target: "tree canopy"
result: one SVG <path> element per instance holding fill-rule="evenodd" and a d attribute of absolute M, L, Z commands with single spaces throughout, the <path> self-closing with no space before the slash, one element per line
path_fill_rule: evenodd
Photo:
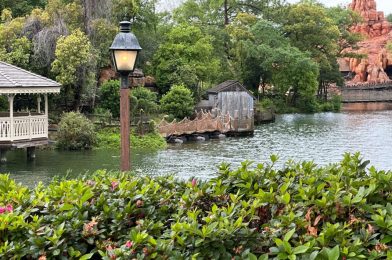
<path fill-rule="evenodd" d="M 328 83 L 341 84 L 342 78 L 338 69 L 337 59 L 341 54 L 341 50 L 356 44 L 361 36 L 350 32 L 349 28 L 360 20 L 359 16 L 349 10 L 339 7 L 328 8 L 315 1 L 304 1 L 294 4 L 290 4 L 283 0 L 185 0 L 172 12 L 161 12 L 157 10 L 158 0 L 12 0 L 3 0 L 0 4 L 1 17 L 0 24 L 0 60 L 8 62 L 60 81 L 64 86 L 58 105 L 64 105 L 69 109 L 79 109 L 82 105 L 94 107 L 96 98 L 100 103 L 102 91 L 98 91 L 102 83 L 101 72 L 112 67 L 109 48 L 118 30 L 118 21 L 125 19 L 132 21 L 132 30 L 138 38 L 143 50 L 139 56 L 137 67 L 142 69 L 146 74 L 155 78 L 160 94 L 164 94 L 174 85 L 183 85 L 191 90 L 193 97 L 199 97 L 202 90 L 228 79 L 238 79 L 254 92 L 261 86 L 271 85 L 283 99 L 288 91 L 294 93 L 290 103 L 296 106 L 316 94 L 315 85 L 317 81 L 320 96 Z M 162 0 L 164 5 L 169 0 Z"/>

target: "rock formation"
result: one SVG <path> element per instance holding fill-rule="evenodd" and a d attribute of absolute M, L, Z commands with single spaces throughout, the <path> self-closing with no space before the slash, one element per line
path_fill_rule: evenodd
<path fill-rule="evenodd" d="M 386 49 L 386 46 L 388 42 L 392 41 L 392 25 L 386 19 L 383 12 L 378 12 L 376 6 L 375 0 L 352 0 L 352 2 L 349 6 L 351 9 L 359 13 L 363 17 L 363 22 L 352 27 L 350 31 L 360 33 L 366 38 L 361 42 L 357 44 L 359 48 L 354 50 L 349 48 L 342 51 L 346 53 L 354 53 L 363 55 L 364 58 L 360 59 L 354 58 L 345 58 L 339 61 L 341 68 L 346 67 L 354 74 L 354 78 L 346 83 L 348 85 L 367 83 L 384 83 L 391 80 L 385 71 L 388 66 L 392 66 L 392 54 L 388 53 Z"/>

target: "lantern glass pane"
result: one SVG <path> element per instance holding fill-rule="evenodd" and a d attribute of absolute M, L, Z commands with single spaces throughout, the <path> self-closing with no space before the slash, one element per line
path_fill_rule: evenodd
<path fill-rule="evenodd" d="M 115 50 L 114 53 L 115 63 L 118 71 L 133 71 L 134 69 L 135 64 L 137 55 L 137 51 L 131 50 Z"/>

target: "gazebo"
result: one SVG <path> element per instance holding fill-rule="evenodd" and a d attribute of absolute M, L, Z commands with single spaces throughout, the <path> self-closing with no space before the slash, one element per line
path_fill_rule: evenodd
<path fill-rule="evenodd" d="M 1 161 L 6 161 L 5 154 L 7 150 L 14 148 L 27 148 L 27 155 L 30 159 L 35 157 L 34 151 L 36 146 L 48 144 L 48 94 L 55 93 L 60 93 L 60 84 L 54 81 L 4 62 L 0 61 L 0 95 L 8 97 L 9 108 L 8 111 L 0 112 L 0 157 Z M 14 100 L 17 95 L 35 95 L 37 102 L 37 108 L 28 108 L 27 111 L 19 112 L 14 111 Z M 42 95 L 44 102 L 44 110 L 41 109 Z"/>

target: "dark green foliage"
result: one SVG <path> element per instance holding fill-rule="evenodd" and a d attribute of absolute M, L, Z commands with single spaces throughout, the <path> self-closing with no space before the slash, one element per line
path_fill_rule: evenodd
<path fill-rule="evenodd" d="M 43 8 L 47 2 L 47 0 L 1 0 L 0 3 L 0 13 L 3 9 L 7 8 L 11 10 L 13 15 L 13 17 L 18 17 L 23 16 L 31 12 L 32 9 L 37 8 Z"/>
<path fill-rule="evenodd" d="M 134 89 L 132 89 L 131 95 L 137 99 L 137 107 L 135 112 L 137 113 L 139 112 L 140 113 L 142 109 L 144 113 L 149 114 L 157 112 L 158 108 L 157 99 L 157 94 L 144 87 L 138 87 Z"/>
<path fill-rule="evenodd" d="M 387 20 L 391 23 L 392 23 L 392 14 L 390 14 L 387 16 Z"/>
<path fill-rule="evenodd" d="M 96 143 L 96 134 L 93 123 L 89 120 L 83 115 L 77 112 L 71 112 L 69 113 L 64 113 L 61 118 L 58 129 L 57 140 L 57 146 L 61 149 L 74 150 L 91 149 Z"/>
<path fill-rule="evenodd" d="M 110 80 L 103 83 L 100 88 L 100 98 L 99 105 L 101 108 L 109 110 L 112 114 L 113 117 L 118 118 L 120 113 L 120 96 L 119 92 L 120 88 L 120 82 L 117 80 Z"/>
<path fill-rule="evenodd" d="M 161 93 L 166 93 L 172 85 L 178 84 L 182 84 L 190 88 L 194 88 L 200 81 L 211 82 L 216 76 L 219 65 L 219 60 L 214 57 L 212 42 L 212 36 L 203 34 L 202 30 L 198 27 L 185 24 L 181 24 L 172 28 L 165 36 L 165 40 L 156 52 L 154 58 L 154 71 Z"/>
<path fill-rule="evenodd" d="M 167 143 L 165 139 L 157 133 L 155 131 L 155 126 L 153 125 L 146 134 L 142 136 L 137 135 L 132 132 L 130 136 L 130 140 L 131 144 L 130 145 L 132 149 L 157 150 L 165 149 L 167 147 Z M 120 149 L 120 132 L 118 128 L 114 128 L 112 129 L 108 128 L 104 128 L 99 131 L 97 135 L 97 147 L 105 149 Z"/>
<path fill-rule="evenodd" d="M 191 91 L 182 85 L 174 85 L 167 94 L 165 94 L 160 100 L 162 112 L 163 111 L 174 117 L 178 119 L 182 119 L 189 116 L 193 113 L 194 107 L 194 102 Z"/>
<path fill-rule="evenodd" d="M 48 259 L 64 258 L 145 259 L 296 259 L 304 260 L 345 259 L 390 259 L 392 255 L 392 216 L 391 191 L 392 172 L 378 171 L 372 167 L 367 170 L 369 162 L 361 159 L 359 155 L 346 154 L 340 163 L 320 168 L 312 162 L 295 163 L 289 160 L 280 171 L 274 167 L 278 157 L 271 155 L 271 163 L 261 164 L 251 167 L 251 163 L 245 161 L 238 169 L 232 170 L 225 164 L 220 166 L 218 176 L 206 182 L 196 180 L 182 181 L 169 177 L 136 177 L 131 174 L 109 173 L 101 170 L 90 176 L 75 180 L 52 181 L 48 186 L 40 185 L 33 189 L 18 185 L 6 175 L 0 175 L 0 259 L 37 258 L 45 254 Z"/>

